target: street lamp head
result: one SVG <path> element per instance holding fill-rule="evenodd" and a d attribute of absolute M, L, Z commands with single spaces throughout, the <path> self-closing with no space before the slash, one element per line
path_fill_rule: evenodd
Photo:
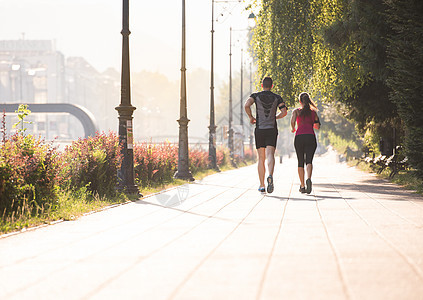
<path fill-rule="evenodd" d="M 248 18 L 248 23 L 250 28 L 254 27 L 255 25 L 255 19 L 256 17 L 254 13 L 252 12 L 251 12 Z"/>
<path fill-rule="evenodd" d="M 17 71 L 20 70 L 21 66 L 22 65 L 17 64 L 13 64 L 11 67 L 13 71 Z"/>

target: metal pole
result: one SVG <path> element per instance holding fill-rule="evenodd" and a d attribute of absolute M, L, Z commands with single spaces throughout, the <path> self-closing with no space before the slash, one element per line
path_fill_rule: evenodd
<path fill-rule="evenodd" d="M 253 131 L 251 128 L 250 133 L 250 140 L 249 138 L 250 145 L 250 149 L 252 156 L 254 152 L 253 141 L 254 137 L 253 135 Z M 252 61 L 250 61 L 250 67 L 249 81 L 250 96 L 252 93 Z"/>
<path fill-rule="evenodd" d="M 185 43 L 186 45 L 185 34 L 186 29 L 185 22 L 185 0 L 182 0 L 182 40 L 181 63 L 181 78 L 180 101 L 180 119 L 178 120 L 179 126 L 179 137 L 178 160 L 178 169 L 174 176 L 176 178 L 185 180 L 194 181 L 194 179 L 189 169 L 188 134 L 188 122 L 190 121 L 187 117 L 186 77 L 186 62 Z"/>
<path fill-rule="evenodd" d="M 121 154 L 123 158 L 120 170 L 118 170 L 118 184 L 117 189 L 128 194 L 137 194 L 142 196 L 134 182 L 134 171 L 133 148 L 133 133 L 132 116 L 133 112 L 136 108 L 131 105 L 130 76 L 129 49 L 129 0 L 123 0 L 123 28 L 121 33 L 123 37 L 122 50 L 122 63 L 121 86 L 121 102 L 119 106 L 115 108 L 118 112 L 119 116 L 119 143 L 121 147 Z"/>
<path fill-rule="evenodd" d="M 214 0 L 212 0 L 212 14 L 211 37 L 211 72 L 210 95 L 210 114 L 209 137 L 209 168 L 214 169 L 220 171 L 217 165 L 216 150 L 216 130 L 217 126 L 215 124 L 214 98 Z"/>
<path fill-rule="evenodd" d="M 232 110 L 232 27 L 230 27 L 230 31 L 229 56 L 229 106 L 228 137 L 228 143 L 230 154 L 230 158 L 232 165 L 235 165 L 234 154 L 233 132 L 232 125 L 232 119 L 233 115 Z"/>
<path fill-rule="evenodd" d="M 241 135 L 241 142 L 242 140 L 241 147 L 241 157 L 244 158 L 244 133 L 243 114 L 243 49 L 241 49 L 241 71 L 240 78 L 241 76 L 240 91 L 240 115 Z"/>

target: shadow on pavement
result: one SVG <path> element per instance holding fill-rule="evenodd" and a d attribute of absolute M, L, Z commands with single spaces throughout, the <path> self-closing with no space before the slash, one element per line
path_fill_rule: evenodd
<path fill-rule="evenodd" d="M 379 180 L 375 180 L 364 180 L 359 184 L 350 183 L 340 184 L 319 184 L 320 188 L 335 189 L 341 192 L 344 191 L 358 191 L 370 194 L 378 194 L 396 196 L 404 198 L 405 197 L 411 197 L 416 200 L 420 200 L 423 201 L 423 196 L 416 193 L 411 190 L 406 190 L 398 186 L 392 185 L 383 181 Z M 398 198 L 397 200 L 406 200 L 404 199 Z"/>
<path fill-rule="evenodd" d="M 292 201 L 319 201 L 333 199 L 344 200 L 354 200 L 351 198 L 347 198 L 328 196 L 324 196 L 309 194 L 311 195 L 305 195 L 305 198 L 297 198 L 273 196 L 266 195 L 266 197 L 270 198 L 274 198 L 283 201 L 291 200 Z"/>

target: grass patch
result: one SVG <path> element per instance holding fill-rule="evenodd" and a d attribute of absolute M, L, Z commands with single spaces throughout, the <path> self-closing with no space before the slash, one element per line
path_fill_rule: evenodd
<path fill-rule="evenodd" d="M 0 234 L 10 233 L 11 232 L 24 230 L 29 228 L 52 223 L 61 220 L 67 221 L 76 219 L 81 216 L 90 212 L 100 211 L 106 207 L 131 201 L 126 195 L 122 194 L 110 199 L 96 195 L 93 196 L 86 188 L 82 188 L 75 192 L 66 191 L 60 194 L 56 203 L 52 206 L 47 208 L 43 207 L 37 207 L 35 208 L 25 201 L 18 212 L 14 213 L 10 216 L 3 216 L 0 220 Z"/>

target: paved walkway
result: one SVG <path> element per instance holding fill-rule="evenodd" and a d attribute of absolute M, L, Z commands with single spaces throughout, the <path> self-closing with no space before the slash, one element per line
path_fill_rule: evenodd
<path fill-rule="evenodd" d="M 76 221 L 65 222 L 0 239 L 0 299 L 385 299 L 423 299 L 423 198 L 335 161 L 334 154 L 315 158 L 314 189 L 311 195 L 304 195 L 298 192 L 296 162 L 292 159 L 276 165 L 274 194 L 262 195 L 257 191 L 256 165 L 212 175 L 200 181 L 128 204 L 84 217 Z"/>

